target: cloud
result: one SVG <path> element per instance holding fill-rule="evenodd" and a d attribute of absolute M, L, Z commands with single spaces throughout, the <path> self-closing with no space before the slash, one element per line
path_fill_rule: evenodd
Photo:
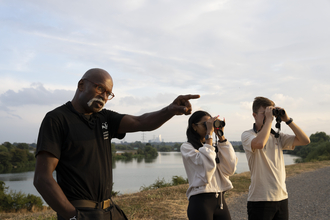
<path fill-rule="evenodd" d="M 15 107 L 29 105 L 48 105 L 59 104 L 65 102 L 70 97 L 72 97 L 72 91 L 66 90 L 48 90 L 40 83 L 34 83 L 28 88 L 23 88 L 16 92 L 12 90 L 9 90 L 4 93 L 0 95 L 0 101 L 2 106 L 9 107 Z"/>
<path fill-rule="evenodd" d="M 275 100 L 276 106 L 288 106 L 292 109 L 297 108 L 299 106 L 301 106 L 304 101 L 303 98 L 298 98 L 291 97 L 287 95 L 281 94 L 275 94 L 272 98 L 272 100 Z"/>
<path fill-rule="evenodd" d="M 329 115 L 326 110 L 330 104 L 330 66 L 329 62 L 330 36 L 329 26 L 330 22 L 330 5 L 328 1 L 313 2 L 305 0 L 280 1 L 244 0 L 223 1 L 207 0 L 174 1 L 142 0 L 116 1 L 112 0 L 78 1 L 51 0 L 47 1 L 38 0 L 0 1 L 0 30 L 2 34 L 0 45 L 0 79 L 2 83 L 0 91 L 0 110 L 20 124 L 21 120 L 26 120 L 26 127 L 31 123 L 39 124 L 28 120 L 43 114 L 49 108 L 62 104 L 71 99 L 78 81 L 84 72 L 93 67 L 103 68 L 111 74 L 114 80 L 114 92 L 117 97 L 106 104 L 122 113 L 141 114 L 145 111 L 156 110 L 169 104 L 180 94 L 201 94 L 201 99 L 192 101 L 194 109 L 203 108 L 215 114 L 224 115 L 228 121 L 228 130 L 236 122 L 237 126 L 228 132 L 233 138 L 245 124 L 249 127 L 252 119 L 250 106 L 255 96 L 264 96 L 273 99 L 278 105 L 287 109 L 295 120 L 310 118 L 309 123 L 319 122 L 318 117 L 322 116 L 323 121 L 329 120 Z M 21 111 L 28 107 L 31 111 L 28 117 Z M 174 128 L 166 133 L 171 134 Z M 176 119 L 172 123 L 180 123 Z"/>

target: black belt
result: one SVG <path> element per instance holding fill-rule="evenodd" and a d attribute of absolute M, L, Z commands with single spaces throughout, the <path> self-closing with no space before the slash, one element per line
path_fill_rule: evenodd
<path fill-rule="evenodd" d="M 105 209 L 109 208 L 112 204 L 112 201 L 109 199 L 108 199 L 101 202 L 96 202 L 89 200 L 78 200 L 70 201 L 73 206 L 77 208 L 88 208 L 101 209 Z"/>

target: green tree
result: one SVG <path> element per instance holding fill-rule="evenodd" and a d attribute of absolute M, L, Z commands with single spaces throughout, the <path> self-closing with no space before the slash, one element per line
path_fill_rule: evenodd
<path fill-rule="evenodd" d="M 30 162 L 34 162 L 36 159 L 35 160 L 35 155 L 33 153 L 27 152 L 28 161 Z"/>
<path fill-rule="evenodd" d="M 0 152 L 0 164 L 4 164 L 4 163 L 12 161 L 11 160 L 11 154 L 8 152 Z"/>
<path fill-rule="evenodd" d="M 304 160 L 305 162 L 314 161 L 330 160 L 330 142 L 326 141 L 325 141 L 321 143 L 316 145 L 316 143 L 310 152 L 309 153 Z"/>
<path fill-rule="evenodd" d="M 9 151 L 15 147 L 9 142 L 4 142 L 3 144 L 8 150 Z"/>
<path fill-rule="evenodd" d="M 25 163 L 28 161 L 27 150 L 23 150 L 18 148 L 11 150 L 12 156 L 11 162 L 12 164 Z"/>
<path fill-rule="evenodd" d="M 182 144 L 183 143 L 175 143 L 173 147 L 173 150 L 176 151 L 180 152 L 180 148 Z"/>
<path fill-rule="evenodd" d="M 18 143 L 16 147 L 20 149 L 27 150 L 28 150 L 30 146 L 28 144 L 24 143 Z"/>
<path fill-rule="evenodd" d="M 4 145 L 0 145 L 0 152 L 8 152 L 8 147 L 7 149 Z M 1 161 L 1 160 L 0 159 L 0 161 Z"/>
<path fill-rule="evenodd" d="M 330 141 L 329 143 L 330 137 L 324 132 L 317 132 L 314 134 L 310 135 L 310 137 L 311 143 L 306 146 L 296 146 L 294 150 L 292 152 L 288 151 L 292 154 L 294 154 L 301 157 L 301 158 L 296 160 L 296 162 L 306 162 L 313 161 L 330 160 Z"/>
<path fill-rule="evenodd" d="M 2 181 L 0 181 L 0 195 L 1 193 L 5 193 L 5 192 L 8 188 L 9 187 L 5 187 L 5 183 Z"/>
<path fill-rule="evenodd" d="M 159 149 L 160 152 L 169 152 L 173 150 L 171 146 L 161 146 Z"/>
<path fill-rule="evenodd" d="M 311 134 L 310 137 L 311 144 L 312 143 L 323 142 L 327 142 L 325 141 L 329 142 L 330 140 L 330 136 L 328 135 L 324 132 L 316 132 L 315 134 Z"/>
<path fill-rule="evenodd" d="M 158 156 L 158 154 L 157 150 L 150 145 L 151 144 L 147 144 L 145 147 L 144 152 L 145 157 L 148 158 L 154 158 Z"/>

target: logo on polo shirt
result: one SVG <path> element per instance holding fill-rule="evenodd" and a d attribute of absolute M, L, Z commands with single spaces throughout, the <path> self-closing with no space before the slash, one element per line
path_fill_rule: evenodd
<path fill-rule="evenodd" d="M 102 130 L 106 130 L 102 132 L 104 133 L 103 134 L 104 140 L 107 140 L 109 137 L 108 127 L 108 123 L 107 122 L 103 122 L 105 123 L 102 123 Z"/>
<path fill-rule="evenodd" d="M 105 123 L 102 123 L 102 129 L 108 130 L 106 129 L 108 129 L 108 125 L 106 121 Z"/>

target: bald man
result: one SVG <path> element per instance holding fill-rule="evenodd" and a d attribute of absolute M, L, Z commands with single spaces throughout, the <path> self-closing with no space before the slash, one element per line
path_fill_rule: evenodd
<path fill-rule="evenodd" d="M 110 219 L 111 211 L 112 174 L 111 138 L 122 139 L 127 132 L 150 131 L 158 128 L 175 115 L 191 114 L 192 109 L 189 100 L 199 98 L 199 95 L 191 95 L 179 96 L 168 106 L 158 111 L 144 114 L 140 116 L 134 116 L 126 114 L 121 114 L 103 108 L 107 101 L 111 100 L 114 96 L 112 92 L 113 86 L 113 80 L 109 73 L 102 69 L 91 69 L 86 72 L 78 83 L 76 92 L 72 100 L 61 106 L 47 113 L 42 122 L 39 132 L 36 155 L 36 166 L 34 180 L 35 187 L 45 200 L 57 213 L 59 219 Z M 57 182 L 51 175 L 56 168 Z"/>

